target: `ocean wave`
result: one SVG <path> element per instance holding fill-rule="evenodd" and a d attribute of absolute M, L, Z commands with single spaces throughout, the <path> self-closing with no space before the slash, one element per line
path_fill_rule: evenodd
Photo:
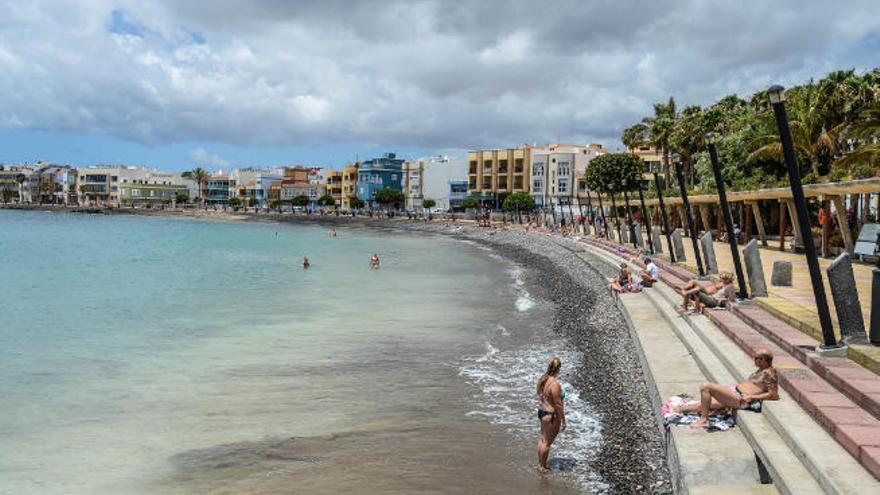
<path fill-rule="evenodd" d="M 599 454 L 602 443 L 602 426 L 594 411 L 582 398 L 579 390 L 565 380 L 566 366 L 571 367 L 583 358 L 579 352 L 564 349 L 562 341 L 555 341 L 535 348 L 515 350 L 500 349 L 490 342 L 486 342 L 486 353 L 464 357 L 458 373 L 480 391 L 474 397 L 474 407 L 467 416 L 483 417 L 493 424 L 503 426 L 511 435 L 524 440 L 533 440 L 537 438 L 538 426 L 536 415 L 537 401 L 535 395 L 535 385 L 545 367 L 549 356 L 558 355 L 563 363 L 563 371 L 560 381 L 566 395 L 565 401 L 567 428 L 555 441 L 551 455 L 551 469 L 555 458 L 559 464 L 565 464 L 580 485 L 595 492 L 605 492 L 608 487 L 597 474 L 589 468 L 588 462 Z"/>

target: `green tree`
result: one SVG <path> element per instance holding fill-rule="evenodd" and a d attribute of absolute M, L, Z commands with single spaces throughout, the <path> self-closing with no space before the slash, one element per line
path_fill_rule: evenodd
<path fill-rule="evenodd" d="M 175 196 L 175 202 L 179 204 L 182 204 L 187 202 L 189 198 L 188 197 L 188 193 L 184 192 L 177 192 Z"/>
<path fill-rule="evenodd" d="M 197 185 L 198 198 L 204 205 L 204 189 L 207 183 L 209 177 L 209 173 L 204 169 L 200 167 L 197 167 L 190 171 L 190 177 Z"/>
<path fill-rule="evenodd" d="M 335 206 L 336 202 L 336 201 L 331 194 L 327 193 L 323 195 L 318 199 L 318 203 L 322 206 Z"/>
<path fill-rule="evenodd" d="M 478 202 L 476 198 L 472 197 L 467 197 L 462 200 L 461 205 L 462 209 L 472 209 L 477 207 L 478 206 Z"/>
<path fill-rule="evenodd" d="M 364 207 L 365 205 L 364 201 L 354 196 L 353 196 L 349 198 L 349 204 L 351 209 L 359 210 L 360 209 Z"/>
<path fill-rule="evenodd" d="M 585 182 L 589 189 L 603 193 L 611 193 L 622 192 L 624 188 L 628 191 L 637 189 L 644 170 L 644 164 L 639 157 L 631 153 L 610 153 L 593 158 L 585 172 Z"/>
<path fill-rule="evenodd" d="M 291 199 L 291 205 L 295 206 L 304 207 L 308 205 L 310 201 L 308 196 L 304 195 L 297 195 Z"/>
<path fill-rule="evenodd" d="M 880 101 L 860 114 L 860 120 L 851 126 L 848 132 L 849 136 L 858 142 L 857 146 L 850 152 L 844 156 L 839 161 L 840 166 L 848 168 L 861 163 L 877 166 L 880 165 Z"/>
<path fill-rule="evenodd" d="M 240 206 L 242 203 L 241 199 L 237 197 L 232 197 L 234 198 L 230 198 L 227 202 L 228 205 L 234 207 Z"/>
<path fill-rule="evenodd" d="M 425 199 L 422 203 L 422 207 L 426 209 L 430 209 L 435 207 L 436 205 L 436 201 L 432 199 Z"/>
<path fill-rule="evenodd" d="M 523 192 L 514 192 L 505 198 L 502 204 L 502 208 L 506 211 L 528 211 L 534 209 L 535 205 L 535 200 L 530 194 Z"/>
<path fill-rule="evenodd" d="M 405 197 L 402 191 L 398 189 L 386 188 L 376 192 L 374 196 L 375 201 L 386 207 L 391 206 L 398 209 L 405 201 Z"/>

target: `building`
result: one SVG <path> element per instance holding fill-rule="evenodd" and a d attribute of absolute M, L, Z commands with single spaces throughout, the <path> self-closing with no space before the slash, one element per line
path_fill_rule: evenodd
<path fill-rule="evenodd" d="M 384 189 L 402 189 L 402 169 L 404 161 L 397 158 L 395 153 L 386 153 L 381 157 L 365 161 L 360 166 L 358 174 L 358 190 L 357 197 L 371 205 L 374 201 L 376 191 Z"/>
<path fill-rule="evenodd" d="M 326 193 L 326 185 L 317 183 L 299 183 L 290 182 L 281 184 L 280 195 L 280 202 L 290 203 L 295 197 L 302 196 L 306 196 L 309 200 L 308 209 L 313 210 L 317 209 L 318 203 L 318 199 Z"/>
<path fill-rule="evenodd" d="M 119 188 L 120 176 L 124 174 L 126 167 L 120 166 L 92 166 L 78 169 L 77 191 L 78 195 L 78 201 L 80 205 L 119 205 Z"/>
<path fill-rule="evenodd" d="M 659 173 L 663 172 L 662 166 L 663 162 L 663 157 L 661 151 L 649 146 L 642 146 L 642 147 L 630 149 L 628 151 L 639 156 L 645 164 L 646 179 L 653 180 L 653 174 Z"/>
<path fill-rule="evenodd" d="M 229 177 L 227 173 L 222 170 L 210 176 L 207 181 L 206 192 L 206 204 L 224 205 L 228 203 L 229 199 L 235 195 L 235 180 Z"/>
<path fill-rule="evenodd" d="M 267 207 L 269 199 L 269 192 L 273 181 L 279 180 L 283 177 L 284 171 L 280 168 L 249 168 L 234 169 L 229 177 L 235 182 L 235 196 L 239 199 L 247 206 L 254 206 Z"/>
<path fill-rule="evenodd" d="M 329 169 L 326 173 L 326 193 L 333 197 L 335 206 L 340 208 L 342 204 L 343 176 L 343 171 L 339 170 L 340 171 Z"/>
<path fill-rule="evenodd" d="M 424 173 L 425 165 L 424 160 L 406 161 L 402 167 L 402 188 L 405 198 L 405 210 L 417 210 L 422 209 L 422 204 L 424 197 Z"/>
<path fill-rule="evenodd" d="M 164 172 L 153 169 L 139 168 L 122 168 L 117 183 L 119 204 L 127 206 L 144 205 L 172 204 L 179 201 L 184 202 L 190 198 L 190 189 L 179 173 Z"/>
<path fill-rule="evenodd" d="M 526 145 L 522 145 L 515 148 L 488 150 L 481 150 L 468 152 L 468 193 L 478 199 L 482 204 L 496 209 L 500 207 L 505 197 L 514 192 L 530 192 L 529 182 L 531 157 L 532 153 L 538 147 Z"/>
<path fill-rule="evenodd" d="M 30 201 L 30 191 L 27 186 L 30 176 L 36 169 L 32 166 L 24 164 L 19 165 L 0 165 L 0 200 L 7 203 L 12 202 L 17 202 L 22 203 Z"/>
<path fill-rule="evenodd" d="M 468 180 L 464 179 L 457 180 L 450 180 L 448 183 L 448 192 L 447 196 L 448 200 L 448 206 L 443 209 L 458 210 L 462 208 L 461 204 L 468 194 Z"/>
<path fill-rule="evenodd" d="M 530 193 L 535 200 L 536 207 L 541 207 L 557 205 L 579 205 L 582 194 L 586 192 L 583 178 L 590 161 L 597 156 L 608 152 L 601 145 L 595 144 L 584 146 L 568 144 L 551 144 L 546 147 L 533 150 L 531 157 L 531 166 Z"/>
<path fill-rule="evenodd" d="M 290 190 L 291 185 L 310 184 L 310 169 L 300 166 L 293 167 L 285 167 L 283 170 L 283 176 L 279 179 L 272 180 L 269 188 L 268 199 L 269 203 L 287 201 L 293 198 L 294 196 L 287 197 L 283 191 L 286 186 Z"/>
<path fill-rule="evenodd" d="M 465 155 L 455 156 L 448 156 L 444 155 L 420 159 L 424 164 L 424 181 L 423 194 L 425 199 L 433 199 L 436 203 L 436 207 L 445 210 L 450 209 L 449 194 L 449 182 L 455 180 L 462 180 L 467 181 L 467 164 Z"/>
<path fill-rule="evenodd" d="M 77 204 L 76 181 L 77 183 L 77 170 L 68 166 L 48 165 L 36 170 L 29 178 L 32 185 L 36 178 L 37 185 L 36 190 L 32 190 L 32 196 L 37 197 L 40 204 L 62 204 L 66 205 Z"/>
<path fill-rule="evenodd" d="M 358 191 L 358 175 L 360 164 L 357 162 L 353 164 L 348 164 L 343 168 L 342 173 L 341 209 L 347 211 L 351 210 L 350 200 L 357 197 Z"/>

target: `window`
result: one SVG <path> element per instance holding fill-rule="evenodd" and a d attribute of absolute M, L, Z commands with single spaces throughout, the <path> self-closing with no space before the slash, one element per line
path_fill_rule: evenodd
<path fill-rule="evenodd" d="M 566 176 L 570 175 L 570 162 L 566 161 L 559 161 L 558 164 L 558 174 L 561 176 Z"/>
<path fill-rule="evenodd" d="M 536 163 L 533 165 L 533 169 L 532 173 L 533 177 L 543 177 L 544 168 L 544 164 L 542 163 Z"/>
<path fill-rule="evenodd" d="M 569 191 L 569 180 L 566 178 L 560 178 L 558 181 L 558 192 L 561 194 L 567 194 Z"/>
<path fill-rule="evenodd" d="M 397 174 L 392 174 L 391 176 L 391 180 L 397 180 Z"/>
<path fill-rule="evenodd" d="M 131 192 L 132 196 L 135 197 L 140 197 L 140 190 L 138 189 L 132 189 Z"/>

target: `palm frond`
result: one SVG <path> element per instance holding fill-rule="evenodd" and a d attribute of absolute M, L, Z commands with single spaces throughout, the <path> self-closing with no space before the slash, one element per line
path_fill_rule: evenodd
<path fill-rule="evenodd" d="M 776 142 L 762 146 L 749 154 L 746 160 L 747 162 L 751 162 L 766 159 L 782 159 L 782 147 L 780 142 Z"/>
<path fill-rule="evenodd" d="M 835 166 L 840 166 L 846 168 L 857 165 L 866 163 L 875 166 L 880 165 L 880 144 L 868 144 L 858 148 L 842 157 L 835 162 Z"/>

